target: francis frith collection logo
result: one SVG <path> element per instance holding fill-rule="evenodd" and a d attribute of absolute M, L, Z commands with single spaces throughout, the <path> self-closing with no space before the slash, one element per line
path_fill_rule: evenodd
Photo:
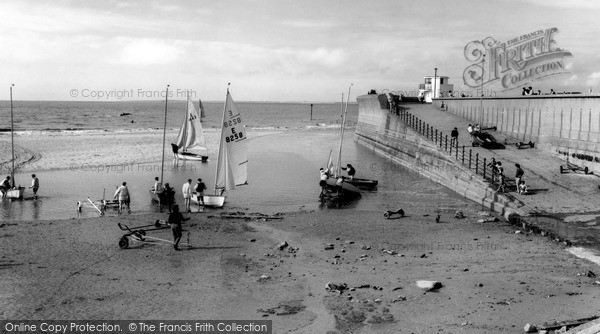
<path fill-rule="evenodd" d="M 477 89 L 483 85 L 493 85 L 500 91 L 506 91 L 520 87 L 539 79 L 550 76 L 569 73 L 565 67 L 564 57 L 572 56 L 571 52 L 558 47 L 554 36 L 559 32 L 557 28 L 539 30 L 513 38 L 504 42 L 497 41 L 490 36 L 480 41 L 473 41 L 467 44 L 464 49 L 465 58 L 472 63 L 463 71 L 463 79 L 466 86 Z"/>

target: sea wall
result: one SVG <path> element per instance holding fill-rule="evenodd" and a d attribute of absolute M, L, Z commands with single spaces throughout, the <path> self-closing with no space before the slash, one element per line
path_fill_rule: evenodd
<path fill-rule="evenodd" d="M 386 95 L 371 94 L 357 97 L 359 108 L 358 121 L 354 137 L 356 142 L 432 180 L 445 186 L 459 194 L 497 212 L 504 214 L 516 213 L 520 215 L 528 214 L 503 197 L 499 197 L 482 177 L 461 164 L 432 142 L 425 139 L 409 127 L 394 113 L 390 112 L 390 107 Z"/>
<path fill-rule="evenodd" d="M 455 98 L 441 98 L 434 100 L 434 104 L 441 106 L 442 101 L 447 111 L 480 124 L 485 127 L 496 126 L 498 131 L 519 141 L 536 143 L 536 147 L 553 153 L 558 153 L 569 157 L 570 161 L 582 166 L 586 166 L 591 170 L 600 172 L 600 96 L 584 95 L 560 95 L 521 96 L 513 97 Z"/>

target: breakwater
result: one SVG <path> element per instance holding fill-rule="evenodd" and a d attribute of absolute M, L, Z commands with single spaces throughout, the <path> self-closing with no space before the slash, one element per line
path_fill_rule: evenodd
<path fill-rule="evenodd" d="M 544 95 L 505 97 L 462 98 L 441 98 L 434 100 L 434 105 L 440 107 L 443 102 L 446 111 L 480 124 L 484 127 L 496 126 L 498 131 L 518 141 L 527 142 L 531 141 L 536 143 L 537 148 L 553 153 L 557 153 L 575 163 L 600 174 L 600 96 L 575 94 L 558 94 L 556 95 Z"/>
<path fill-rule="evenodd" d="M 491 186 L 492 176 L 492 171 L 488 161 L 469 147 L 459 145 L 448 138 L 448 133 L 442 133 L 402 106 L 390 104 L 386 95 L 380 94 L 358 96 L 359 112 L 357 125 L 355 133 L 355 141 L 364 146 L 432 180 L 445 186 L 463 196 L 497 212 L 504 214 L 516 213 L 520 215 L 529 215 L 527 208 L 497 194 Z"/>

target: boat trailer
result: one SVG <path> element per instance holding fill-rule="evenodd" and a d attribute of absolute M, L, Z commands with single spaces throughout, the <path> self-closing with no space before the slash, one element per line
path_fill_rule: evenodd
<path fill-rule="evenodd" d="M 120 230 L 127 232 L 119 239 L 118 243 L 119 249 L 126 249 L 130 247 L 131 242 L 144 243 L 150 243 L 154 244 L 158 242 L 173 244 L 173 241 L 161 238 L 149 236 L 145 233 L 147 232 L 170 229 L 170 225 L 166 222 L 162 220 L 156 220 L 154 224 L 133 227 L 131 228 L 124 224 L 118 223 Z M 186 245 L 190 248 L 190 234 L 188 231 L 187 236 L 187 241 L 178 243 L 181 245 Z"/>

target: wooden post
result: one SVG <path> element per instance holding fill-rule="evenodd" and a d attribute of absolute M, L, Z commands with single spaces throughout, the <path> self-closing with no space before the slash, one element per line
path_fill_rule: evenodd
<path fill-rule="evenodd" d="M 313 109 L 313 105 L 311 102 L 310 107 L 310 121 L 312 121 Z"/>

